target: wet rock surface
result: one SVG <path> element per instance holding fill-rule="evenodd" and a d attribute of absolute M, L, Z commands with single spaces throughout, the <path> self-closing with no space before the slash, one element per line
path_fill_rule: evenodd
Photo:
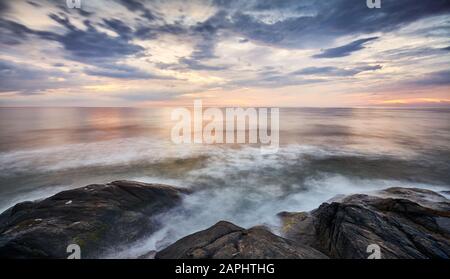
<path fill-rule="evenodd" d="M 367 258 L 368 254 L 367 249 L 368 245 L 375 244 L 380 246 L 381 258 L 450 258 L 450 203 L 444 196 L 428 190 L 396 187 L 377 192 L 373 195 L 351 195 L 323 204 L 317 209 L 310 212 L 283 212 L 279 214 L 283 221 L 283 231 L 286 238 L 301 244 L 313 247 L 332 258 Z"/>
<path fill-rule="evenodd" d="M 279 236 L 275 235 L 265 228 L 260 226 L 247 229 L 242 228 L 228 222 L 222 221 L 205 230 L 195 233 L 183 238 L 166 248 L 156 254 L 155 258 L 164 259 L 203 259 L 207 258 L 224 259 L 271 259 L 296 258 L 300 259 L 327 258 L 325 255 L 312 248 L 283 238 Z"/>
<path fill-rule="evenodd" d="M 422 189 L 394 187 L 369 194 L 359 194 L 336 197 L 324 203 L 318 208 L 309 212 L 282 212 L 278 214 L 282 221 L 281 234 L 277 236 L 266 227 L 258 226 L 246 229 L 225 221 L 221 221 L 207 229 L 188 235 L 160 251 L 150 251 L 139 258 L 145 259 L 201 259 L 206 258 L 229 259 L 269 259 L 282 258 L 313 259 L 339 258 L 364 259 L 369 257 L 368 246 L 378 245 L 382 258 L 450 258 L 450 201 L 442 195 L 432 191 Z M 66 258 L 68 254 L 66 249 L 69 244 L 79 244 L 82 258 L 97 258 L 119 247 L 130 244 L 152 234 L 162 227 L 164 221 L 154 217 L 180 204 L 184 195 L 189 194 L 188 190 L 157 184 L 150 184 L 128 181 L 118 181 L 107 184 L 95 184 L 72 190 L 62 192 L 41 201 L 19 203 L 0 214 L 0 258 Z"/>
<path fill-rule="evenodd" d="M 65 248 L 70 244 L 79 244 L 82 258 L 98 257 L 112 248 L 132 242 L 157 230 L 161 224 L 151 218 L 163 211 L 172 208 L 180 203 L 183 195 L 188 193 L 186 190 L 164 185 L 143 183 L 128 181 L 117 181 L 107 184 L 95 184 L 72 190 L 64 191 L 41 201 L 19 203 L 0 214 L 0 258 L 66 258 L 68 254 Z"/>

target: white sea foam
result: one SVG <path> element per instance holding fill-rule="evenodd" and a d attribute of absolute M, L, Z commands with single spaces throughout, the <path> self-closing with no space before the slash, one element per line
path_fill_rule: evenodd
<path fill-rule="evenodd" d="M 174 145 L 167 141 L 140 137 L 88 143 L 69 144 L 50 148 L 5 152 L 0 154 L 0 175 L 7 178 L 26 175 L 31 176 L 48 172 L 55 172 L 71 170 L 79 177 L 83 175 L 77 172 L 82 168 L 94 169 L 108 166 L 113 170 L 128 166 L 137 172 L 123 175 L 119 179 L 135 180 L 150 183 L 158 183 L 196 189 L 194 193 L 187 196 L 180 207 L 158 216 L 163 227 L 151 236 L 129 247 L 123 247 L 104 257 L 135 257 L 153 250 L 158 250 L 191 233 L 207 228 L 221 220 L 226 220 L 246 228 L 256 225 L 265 224 L 276 232 L 279 225 L 276 213 L 283 211 L 309 211 L 337 195 L 369 192 L 393 186 L 418 187 L 444 191 L 446 184 L 441 187 L 392 179 L 382 179 L 371 177 L 350 177 L 340 174 L 341 170 L 339 164 L 332 170 L 310 169 L 311 162 L 334 158 L 357 158 L 365 160 L 381 160 L 390 154 L 341 147 L 327 148 L 317 146 L 296 144 L 282 145 L 275 154 L 262 154 L 257 146 L 201 145 Z M 16 197 L 11 189 L 6 203 L 0 205 L 4 208 L 20 201 L 37 199 L 51 195 L 63 190 L 81 186 L 82 180 L 78 178 L 76 183 L 55 183 L 62 186 L 41 188 L 28 192 L 18 189 Z M 185 159 L 199 160 L 201 163 L 192 168 L 193 163 L 189 162 L 180 166 L 178 161 Z M 99 177 L 82 177 L 90 183 L 99 181 Z M 110 179 L 113 175 L 104 175 L 103 179 Z M 153 172 L 159 165 L 161 170 L 157 173 Z"/>
<path fill-rule="evenodd" d="M 233 187 L 213 188 L 197 192 L 186 197 L 181 207 L 162 214 L 156 218 L 164 225 L 161 229 L 149 237 L 121 250 L 115 251 L 106 257 L 131 258 L 139 256 L 153 250 L 159 250 L 187 235 L 207 228 L 221 220 L 229 221 L 246 228 L 258 225 L 265 225 L 272 229 L 275 233 L 279 233 L 279 220 L 276 214 L 282 211 L 289 211 L 293 212 L 308 211 L 317 208 L 320 204 L 329 200 L 338 195 L 346 195 L 356 193 L 368 193 L 389 187 L 398 186 L 423 188 L 437 191 L 444 190 L 445 187 L 434 186 L 390 180 L 351 179 L 340 175 L 334 175 L 319 179 L 311 179 L 305 182 L 309 190 L 301 191 L 288 195 L 283 195 L 283 191 L 276 185 L 260 185 L 258 191 L 247 191 Z M 153 182 L 149 178 L 147 182 Z"/>
<path fill-rule="evenodd" d="M 48 148 L 16 151 L 0 153 L 0 170 L 3 175 L 8 173 L 32 171 L 54 171 L 74 168 L 98 166 L 111 166 L 128 164 L 136 161 L 156 162 L 167 157 L 182 158 L 192 155 L 192 148 L 175 148 L 164 141 L 148 138 L 125 138 L 98 142 L 70 144 Z"/>
<path fill-rule="evenodd" d="M 43 172 L 90 167 L 109 166 L 121 166 L 140 163 L 156 163 L 169 158 L 183 159 L 203 155 L 226 159 L 230 164 L 241 165 L 238 167 L 245 167 L 253 164 L 254 160 L 267 165 L 274 164 L 274 160 L 283 159 L 283 164 L 288 164 L 292 160 L 298 159 L 298 155 L 308 155 L 316 157 L 345 155 L 360 156 L 384 156 L 382 152 L 371 152 L 366 149 L 364 153 L 357 149 L 329 148 L 325 149 L 309 145 L 292 144 L 282 146 L 276 154 L 261 154 L 259 147 L 249 146 L 231 147 L 227 145 L 174 145 L 170 141 L 153 138 L 139 137 L 84 143 L 68 144 L 45 148 L 18 150 L 0 153 L 0 176 L 20 175 L 29 172 Z"/>
<path fill-rule="evenodd" d="M 62 191 L 68 190 L 74 187 L 71 185 L 59 185 L 57 186 L 45 187 L 25 192 L 13 194 L 8 195 L 8 199 L 0 204 L 0 213 L 12 206 L 18 203 L 26 201 L 34 201 L 49 197 L 58 193 Z"/>

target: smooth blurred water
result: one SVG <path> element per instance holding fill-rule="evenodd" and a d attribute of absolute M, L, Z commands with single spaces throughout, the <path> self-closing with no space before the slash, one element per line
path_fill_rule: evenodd
<path fill-rule="evenodd" d="M 162 216 L 166 226 L 158 233 L 132 249 L 120 252 L 123 257 L 162 247 L 182 236 L 207 227 L 220 220 L 228 220 L 242 226 L 250 226 L 263 223 L 276 226 L 276 212 L 310 210 L 335 195 L 370 191 L 391 186 L 407 186 L 428 188 L 438 190 L 450 189 L 450 109 L 367 109 L 363 108 L 335 109 L 292 108 L 280 109 L 280 150 L 274 154 L 261 154 L 259 146 L 243 145 L 174 145 L 170 139 L 170 131 L 175 123 L 170 118 L 171 108 L 0 108 L 0 210 L 4 209 L 20 201 L 45 197 L 62 190 L 94 183 L 104 183 L 120 179 L 125 179 L 163 183 L 195 189 L 195 194 L 187 197 L 182 206 Z"/>

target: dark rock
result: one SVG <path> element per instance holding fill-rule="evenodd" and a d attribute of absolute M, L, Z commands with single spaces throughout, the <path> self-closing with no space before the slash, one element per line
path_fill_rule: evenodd
<path fill-rule="evenodd" d="M 326 256 L 314 249 L 294 242 L 275 235 L 263 227 L 254 227 L 247 230 L 225 221 L 222 221 L 207 229 L 193 234 L 181 239 L 156 254 L 155 258 L 160 259 L 203 259 L 207 258 L 226 259 L 264 259 L 287 258 L 327 258 Z"/>
<path fill-rule="evenodd" d="M 152 250 L 144 254 L 139 256 L 138 259 L 154 259 L 157 252 L 156 250 Z"/>
<path fill-rule="evenodd" d="M 283 221 L 283 227 L 284 237 L 299 243 L 310 246 L 333 258 L 368 258 L 367 247 L 371 244 L 377 244 L 381 249 L 381 258 L 450 258 L 450 202 L 443 196 L 428 190 L 409 188 L 390 188 L 372 195 L 351 195 L 329 203 L 324 203 L 317 209 L 311 212 L 291 213 L 284 212 L 279 214 Z"/>
<path fill-rule="evenodd" d="M 114 247 L 132 242 L 159 229 L 159 223 L 150 217 L 177 205 L 181 201 L 182 195 L 186 190 L 164 185 L 142 183 L 127 181 L 118 181 L 107 184 L 96 184 L 62 192 L 41 201 L 20 203 L 10 208 L 0 215 L 0 258 L 67 258 L 66 247 L 70 244 L 79 244 L 82 258 L 88 258 L 97 257 Z"/>

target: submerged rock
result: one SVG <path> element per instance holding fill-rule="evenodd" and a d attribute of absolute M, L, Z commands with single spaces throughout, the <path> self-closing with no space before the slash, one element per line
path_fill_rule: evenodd
<path fill-rule="evenodd" d="M 368 258 L 367 247 L 372 244 L 380 246 L 381 258 L 450 258 L 450 201 L 440 194 L 427 190 L 411 188 L 400 188 L 396 187 L 381 191 L 372 196 L 359 194 L 347 196 L 341 199 L 322 204 L 319 208 L 310 212 L 291 213 L 285 212 L 279 214 L 283 222 L 284 237 L 301 244 L 313 247 L 332 258 Z"/>
<path fill-rule="evenodd" d="M 159 252 L 154 257 L 158 259 L 202 259 L 206 258 L 227 259 L 265 259 L 288 258 L 298 258 L 302 259 L 313 258 L 327 258 L 325 255 L 312 248 L 283 238 L 273 234 L 264 227 L 254 227 L 247 230 L 225 221 L 222 221 L 207 229 L 185 237 Z"/>
<path fill-rule="evenodd" d="M 142 183 L 127 181 L 116 181 L 108 184 L 95 184 L 72 190 L 64 191 L 41 201 L 20 203 L 10 208 L 0 215 L 0 258 L 67 258 L 66 247 L 70 244 L 78 244 L 81 249 L 81 257 L 88 258 L 100 256 L 111 248 L 130 243 L 158 229 L 160 224 L 151 217 L 180 203 L 183 194 L 187 193 L 186 190 L 164 185 Z"/>

